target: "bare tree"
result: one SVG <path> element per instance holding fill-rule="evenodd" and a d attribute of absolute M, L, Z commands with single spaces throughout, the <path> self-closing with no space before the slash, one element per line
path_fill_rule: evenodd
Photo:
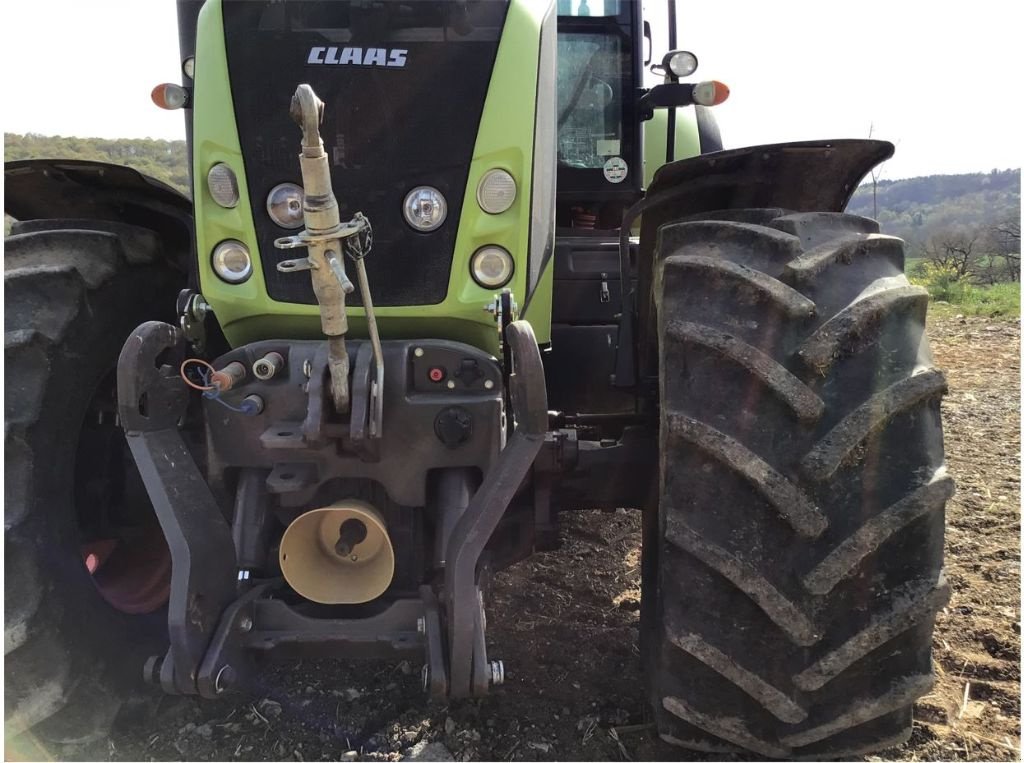
<path fill-rule="evenodd" d="M 879 181 L 881 180 L 886 162 L 882 162 L 871 169 L 870 174 L 872 186 L 873 219 L 878 220 L 878 203 L 877 194 Z M 873 138 L 874 124 L 872 120 L 869 124 L 868 140 Z M 899 146 L 898 139 L 894 145 Z"/>
<path fill-rule="evenodd" d="M 1001 280 L 1020 281 L 1021 251 L 1021 227 L 1020 218 L 1007 218 L 1002 221 L 993 225 L 988 232 L 988 244 L 990 259 L 1001 262 Z"/>
<path fill-rule="evenodd" d="M 975 229 L 960 231 L 944 231 L 931 236 L 920 248 L 923 258 L 941 267 L 957 280 L 969 279 L 981 275 L 981 258 L 979 242 L 982 238 L 982 231 Z"/>

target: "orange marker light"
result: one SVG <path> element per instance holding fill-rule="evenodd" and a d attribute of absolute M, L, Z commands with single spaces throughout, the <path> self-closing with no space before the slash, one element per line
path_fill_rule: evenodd
<path fill-rule="evenodd" d="M 167 110 L 173 110 L 180 109 L 188 105 L 189 99 L 189 94 L 187 90 L 179 85 L 168 83 L 158 84 L 152 91 L 151 94 L 152 101 L 159 107 Z"/>
<path fill-rule="evenodd" d="M 730 93 L 728 86 L 719 81 L 704 81 L 695 85 L 693 89 L 693 99 L 696 104 L 704 106 L 715 106 L 720 104 L 728 98 Z"/>

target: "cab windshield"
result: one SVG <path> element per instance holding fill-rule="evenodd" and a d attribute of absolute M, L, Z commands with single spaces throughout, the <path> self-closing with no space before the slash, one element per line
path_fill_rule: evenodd
<path fill-rule="evenodd" d="M 602 167 L 608 158 L 621 154 L 622 128 L 622 92 L 623 54 L 621 37 L 606 34 L 585 32 L 565 32 L 558 35 L 558 157 L 560 163 L 574 168 L 587 169 Z"/>

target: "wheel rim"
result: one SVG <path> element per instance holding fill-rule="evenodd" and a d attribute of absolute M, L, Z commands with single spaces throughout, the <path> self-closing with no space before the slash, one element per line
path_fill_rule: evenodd
<path fill-rule="evenodd" d="M 146 614 L 157 610 L 169 600 L 171 575 L 171 559 L 169 549 L 158 525 L 150 525 L 129 541 L 125 539 L 105 539 L 82 544 L 82 559 L 101 597 L 116 610 L 129 614 Z"/>
<path fill-rule="evenodd" d="M 145 491 L 117 420 L 115 378 L 112 371 L 102 381 L 91 402 L 80 430 L 77 450 L 75 496 L 82 563 L 101 597 L 114 609 L 127 614 L 148 614 L 164 606 L 169 599 L 171 575 L 171 556 L 167 543 Z"/>

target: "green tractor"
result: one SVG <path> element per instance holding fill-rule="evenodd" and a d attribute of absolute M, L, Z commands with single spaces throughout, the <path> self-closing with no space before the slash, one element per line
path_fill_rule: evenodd
<path fill-rule="evenodd" d="M 169 693 L 214 698 L 258 688 L 267 658 L 396 658 L 422 665 L 424 690 L 438 700 L 485 696 L 515 668 L 488 651 L 486 611 L 491 574 L 557 543 L 561 511 L 626 507 L 643 512 L 641 647 L 653 723 L 663 740 L 688 748 L 823 759 L 883 748 L 909 738 L 913 701 L 930 689 L 933 616 L 949 597 L 943 571 L 943 507 L 953 488 L 945 473 L 939 405 L 945 388 L 925 340 L 926 292 L 905 280 L 903 243 L 843 209 L 860 180 L 894 147 L 860 139 L 723 149 L 711 109 L 728 94 L 721 82 L 692 80 L 697 58 L 676 48 L 674 3 L 663 56 L 639 0 L 423 0 L 419 2 L 178 0 L 183 84 L 158 86 L 153 100 L 186 116 L 193 200 L 128 168 L 61 159 L 6 164 L 6 211 L 17 220 L 6 242 L 5 695 L 8 731 L 57 742 L 88 739 L 107 729 L 132 689 L 146 681 Z"/>

